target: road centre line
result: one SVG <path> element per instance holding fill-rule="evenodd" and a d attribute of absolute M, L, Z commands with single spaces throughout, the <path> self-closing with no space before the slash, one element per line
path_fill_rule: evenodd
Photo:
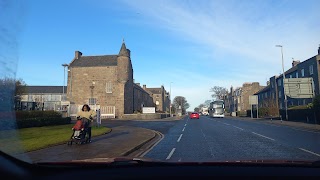
<path fill-rule="evenodd" d="M 253 132 L 252 133 L 261 137 L 263 137 L 270 140 L 275 141 L 275 140 L 271 138 L 257 133 Z"/>
<path fill-rule="evenodd" d="M 167 157 L 166 160 L 169 160 L 173 154 L 176 148 L 173 148 Z"/>
<path fill-rule="evenodd" d="M 318 154 L 314 152 L 301 148 L 298 148 L 301 150 L 309 153 L 320 157 L 320 154 Z"/>
<path fill-rule="evenodd" d="M 236 126 L 232 126 L 234 127 L 241 130 L 245 130 L 241 128 Z"/>
<path fill-rule="evenodd" d="M 182 138 L 183 134 L 181 134 L 177 141 L 178 142 L 180 142 L 181 138 Z"/>
<path fill-rule="evenodd" d="M 187 124 L 186 124 L 183 126 L 187 126 Z"/>
<path fill-rule="evenodd" d="M 183 133 L 185 129 L 185 126 L 182 131 Z"/>
<path fill-rule="evenodd" d="M 230 125 L 231 124 L 226 123 L 222 123 L 226 125 Z"/>

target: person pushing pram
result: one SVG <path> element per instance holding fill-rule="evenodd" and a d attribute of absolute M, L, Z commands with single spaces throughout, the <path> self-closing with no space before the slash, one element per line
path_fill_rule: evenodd
<path fill-rule="evenodd" d="M 81 110 L 77 114 L 77 119 L 81 119 L 84 130 L 84 137 L 88 132 L 88 141 L 86 142 L 91 142 L 91 129 L 93 121 L 93 120 L 96 116 L 96 112 L 90 109 L 89 105 L 85 104 L 84 104 Z"/>

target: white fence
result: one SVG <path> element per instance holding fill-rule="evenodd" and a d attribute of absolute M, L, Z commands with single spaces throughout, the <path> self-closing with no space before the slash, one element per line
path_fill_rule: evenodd
<path fill-rule="evenodd" d="M 101 118 L 115 118 L 115 106 L 106 106 L 94 105 L 90 105 L 90 107 L 91 109 L 96 111 L 96 110 L 100 109 Z M 82 105 L 75 105 L 71 104 L 69 109 L 69 113 L 71 117 L 76 117 L 77 113 L 77 112 L 81 111 L 82 107 Z"/>

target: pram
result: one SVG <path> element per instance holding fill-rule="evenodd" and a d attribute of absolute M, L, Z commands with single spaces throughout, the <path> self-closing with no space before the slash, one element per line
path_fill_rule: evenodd
<path fill-rule="evenodd" d="M 84 128 L 80 130 L 77 130 L 73 129 L 73 132 L 70 138 L 70 139 L 67 143 L 68 145 L 72 145 L 73 143 L 78 144 L 83 144 L 88 143 L 88 137 L 86 137 L 88 125 L 88 119 L 84 118 L 81 119 L 81 120 Z M 80 134 L 77 134 L 78 133 Z"/>

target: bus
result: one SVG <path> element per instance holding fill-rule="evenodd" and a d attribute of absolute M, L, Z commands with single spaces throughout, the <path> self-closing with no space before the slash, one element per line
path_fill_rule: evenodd
<path fill-rule="evenodd" d="M 206 116 L 209 115 L 208 109 L 210 108 L 207 107 L 202 107 L 200 113 L 201 111 L 201 114 Z"/>
<path fill-rule="evenodd" d="M 216 100 L 210 103 L 209 112 L 209 116 L 212 117 L 219 117 L 223 118 L 225 115 L 224 116 L 225 108 L 224 101 L 222 100 Z"/>

